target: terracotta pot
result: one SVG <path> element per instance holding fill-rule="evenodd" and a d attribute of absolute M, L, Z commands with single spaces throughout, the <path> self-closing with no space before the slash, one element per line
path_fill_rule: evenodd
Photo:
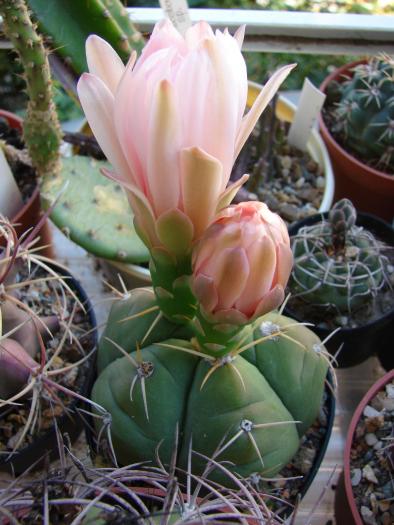
<path fill-rule="evenodd" d="M 328 129 L 321 114 L 319 120 L 320 132 L 330 154 L 335 176 L 335 201 L 345 197 L 351 199 L 358 210 L 374 214 L 391 222 L 394 215 L 394 176 L 368 166 L 346 151 L 335 140 Z M 334 80 L 339 81 L 351 76 L 351 68 L 366 61 L 361 60 L 343 66 L 336 70 L 325 79 L 319 88 L 326 93 L 328 84 Z"/>
<path fill-rule="evenodd" d="M 38 185 L 32 195 L 15 216 L 11 217 L 10 220 L 15 226 L 18 236 L 37 224 L 42 214 L 40 202 L 40 195 Z M 10 127 L 16 129 L 22 133 L 22 126 L 23 120 L 13 113 L 0 109 L 0 117 L 6 119 Z M 51 236 L 48 222 L 46 220 L 40 231 L 40 241 L 38 245 L 43 246 L 51 244 Z M 52 252 L 50 246 L 41 252 L 47 256 L 51 256 Z"/>
<path fill-rule="evenodd" d="M 363 525 L 364 522 L 359 513 L 353 493 L 351 482 L 351 473 L 350 456 L 353 438 L 357 425 L 365 407 L 370 401 L 386 384 L 394 379 L 394 369 L 386 374 L 379 380 L 375 383 L 365 395 L 357 407 L 352 418 L 349 428 L 346 441 L 344 455 L 344 469 L 336 489 L 335 500 L 335 516 L 337 525 Z"/>

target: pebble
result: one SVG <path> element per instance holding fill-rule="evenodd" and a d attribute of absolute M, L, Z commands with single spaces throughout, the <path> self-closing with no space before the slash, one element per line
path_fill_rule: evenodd
<path fill-rule="evenodd" d="M 365 436 L 365 442 L 370 446 L 374 446 L 378 441 L 378 440 L 375 434 L 373 433 L 367 433 Z"/>
<path fill-rule="evenodd" d="M 365 506 L 361 506 L 360 511 L 362 517 L 364 521 L 367 525 L 376 525 L 376 521 L 373 513 L 372 510 Z"/>
<path fill-rule="evenodd" d="M 378 483 L 375 473 L 371 466 L 368 464 L 363 468 L 362 473 L 364 478 L 373 483 L 376 484 Z"/>
<path fill-rule="evenodd" d="M 376 409 L 369 405 L 367 405 L 364 409 L 363 413 L 365 417 L 370 418 L 372 418 L 380 416 L 380 411 L 379 413 Z"/>
<path fill-rule="evenodd" d="M 390 384 L 392 383 L 386 385 L 386 389 L 387 397 L 390 399 L 394 399 L 394 384 Z"/>
<path fill-rule="evenodd" d="M 362 476 L 362 474 L 361 469 L 357 468 L 352 470 L 351 481 L 352 486 L 358 486 L 361 480 Z"/>
<path fill-rule="evenodd" d="M 382 449 L 383 445 L 382 441 L 380 441 L 378 440 L 373 447 L 375 451 L 376 450 L 377 451 Z"/>
<path fill-rule="evenodd" d="M 325 178 L 321 176 L 318 176 L 316 180 L 316 186 L 321 189 L 325 187 Z"/>
<path fill-rule="evenodd" d="M 295 183 L 296 188 L 301 188 L 305 183 L 305 179 L 306 178 L 302 177 L 298 179 Z"/>
<path fill-rule="evenodd" d="M 389 513 L 390 512 L 384 512 L 381 517 L 381 521 L 382 525 L 393 525 L 392 518 Z"/>

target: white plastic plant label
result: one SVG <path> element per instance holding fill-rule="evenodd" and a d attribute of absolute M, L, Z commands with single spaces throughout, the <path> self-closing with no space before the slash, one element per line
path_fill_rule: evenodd
<path fill-rule="evenodd" d="M 306 78 L 304 82 L 298 105 L 294 119 L 290 127 L 288 138 L 288 143 L 293 146 L 301 150 L 306 150 L 306 146 L 311 132 L 315 124 L 320 111 L 323 105 L 326 95 L 318 89 Z"/>
<path fill-rule="evenodd" d="M 191 25 L 191 20 L 190 18 L 188 5 L 186 0 L 159 0 L 160 4 L 166 15 L 171 21 L 180 33 L 183 35 L 186 31 Z"/>
<path fill-rule="evenodd" d="M 17 212 L 22 208 L 23 204 L 22 196 L 13 175 L 9 165 L 4 154 L 2 147 L 0 145 L 0 214 L 11 219 L 12 219 Z"/>

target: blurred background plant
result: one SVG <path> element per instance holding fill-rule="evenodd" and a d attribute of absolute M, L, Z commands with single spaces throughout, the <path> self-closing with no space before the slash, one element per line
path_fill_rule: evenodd
<path fill-rule="evenodd" d="M 394 4 L 388 0 L 242 0 L 188 0 L 189 7 L 193 8 L 242 9 L 256 9 L 269 10 L 369 14 L 394 14 Z M 297 62 L 298 66 L 284 84 L 284 89 L 300 89 L 306 76 L 318 86 L 331 70 L 357 58 L 352 56 L 310 55 L 287 53 L 245 53 L 248 67 L 248 75 L 251 80 L 262 82 L 268 71 L 274 71 L 280 64 Z M 9 50 L 1 49 L 0 54 L 0 92 L 3 108 L 23 114 L 26 101 L 23 91 L 23 82 L 20 77 L 19 67 L 15 62 L 13 53 Z M 69 97 L 59 83 L 55 83 L 55 100 L 61 122 L 83 116 L 77 103 Z M 128 0 L 125 4 L 131 7 L 159 7 L 159 0 Z"/>

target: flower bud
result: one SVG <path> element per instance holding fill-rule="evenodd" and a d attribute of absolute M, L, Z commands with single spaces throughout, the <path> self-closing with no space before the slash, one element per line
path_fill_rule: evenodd
<path fill-rule="evenodd" d="M 286 225 L 278 215 L 270 211 L 266 205 L 260 202 L 245 202 L 235 206 L 231 206 L 224 210 L 207 230 L 193 252 L 193 290 L 201 305 L 202 310 L 206 317 L 216 322 L 235 324 L 246 324 L 278 307 L 284 301 L 284 290 L 291 271 L 293 259 Z"/>

